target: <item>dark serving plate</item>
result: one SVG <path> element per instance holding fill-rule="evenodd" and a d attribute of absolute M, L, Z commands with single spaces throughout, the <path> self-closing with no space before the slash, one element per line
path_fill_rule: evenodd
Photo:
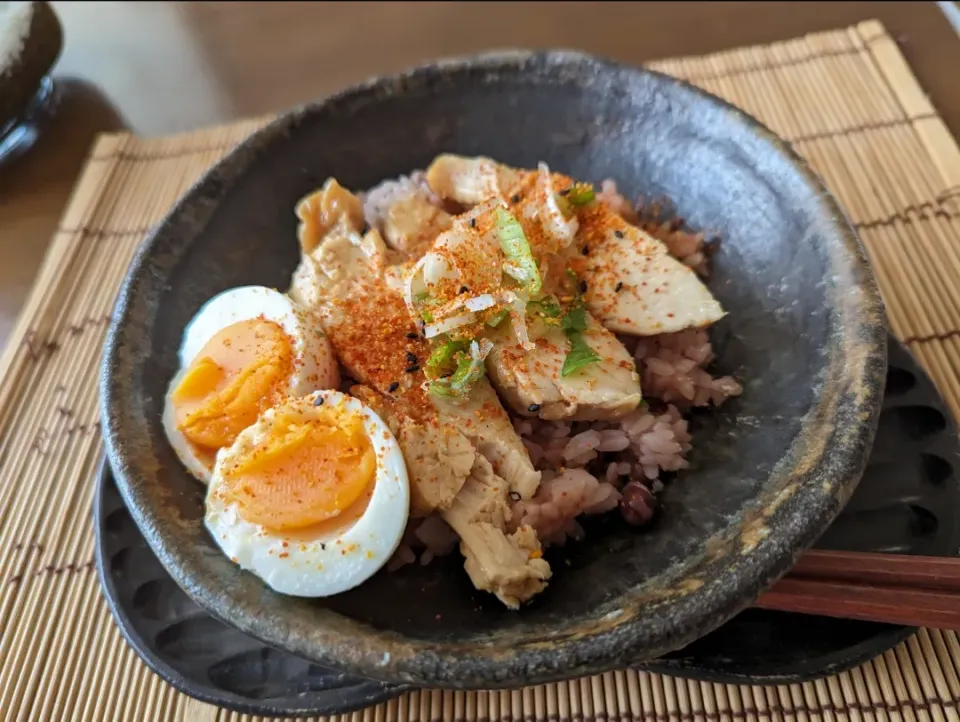
<path fill-rule="evenodd" d="M 885 398 L 876 439 L 864 476 L 852 499 L 815 546 L 822 549 L 883 552 L 953 557 L 960 553 L 960 440 L 953 417 L 930 379 L 906 348 L 891 337 Z M 839 673 L 877 655 L 908 637 L 914 628 L 816 616 L 750 609 L 710 634 L 645 666 L 653 671 L 724 683 L 769 684 L 797 682 Z"/>
<path fill-rule="evenodd" d="M 121 291 L 107 339 L 101 376 L 103 436 L 120 495 L 162 565 L 202 608 L 250 636 L 315 663 L 386 682 L 461 689 L 504 688 L 593 673 L 655 658 L 684 647 L 744 610 L 823 533 L 855 490 L 871 449 L 882 402 L 887 334 L 879 292 L 861 246 L 843 213 L 806 164 L 758 122 L 718 99 L 667 76 L 566 52 L 518 52 L 447 61 L 365 84 L 295 111 L 262 129 L 217 165 L 184 196 L 139 251 Z M 734 373 L 746 386 L 742 396 L 698 420 L 690 468 L 665 488 L 656 523 L 642 534 L 613 519 L 597 525 L 556 570 L 548 589 L 518 614 L 473 589 L 454 554 L 443 563 L 378 575 L 352 591 L 320 601 L 281 596 L 223 556 L 202 525 L 203 489 L 183 469 L 163 435 L 160 411 L 184 327 L 203 302 L 226 288 L 252 283 L 285 288 L 297 261 L 295 202 L 333 174 L 347 187 L 362 189 L 424 165 L 441 152 L 488 155 L 525 168 L 545 159 L 554 169 L 594 182 L 613 177 L 628 196 L 669 197 L 691 228 L 709 228 L 725 239 L 714 257 L 710 287 L 730 314 L 712 329 L 719 374 Z"/>
<path fill-rule="evenodd" d="M 101 582 L 113 615 L 127 640 L 154 671 L 184 692 L 205 701 L 254 715 L 328 715 L 344 713 L 398 695 L 403 688 L 352 677 L 312 664 L 247 637 L 206 613 L 177 586 L 152 552 L 127 511 L 106 463 L 100 475 L 94 510 L 97 534 L 96 559 Z M 860 486 L 849 504 L 816 546 L 822 548 L 954 556 L 960 549 L 960 440 L 949 413 L 927 376 L 904 348 L 891 339 L 886 397 L 879 432 L 884 444 L 875 446 Z M 725 683 L 764 684 L 799 682 L 838 673 L 883 652 L 912 634 L 913 628 L 750 609 L 687 647 L 643 666 L 653 671 Z"/>

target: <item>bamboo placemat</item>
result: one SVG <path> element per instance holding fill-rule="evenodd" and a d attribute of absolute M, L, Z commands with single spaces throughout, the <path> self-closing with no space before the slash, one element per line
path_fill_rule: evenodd
<path fill-rule="evenodd" d="M 126 134 L 105 136 L 97 142 L 0 365 L 0 720 L 232 721 L 253 719 L 190 700 L 153 675 L 122 640 L 101 597 L 93 569 L 92 480 L 101 451 L 95 382 L 104 332 L 118 285 L 139 241 L 202 172 L 267 119 L 261 119 L 174 137 L 144 140 Z M 885 297 L 893 330 L 921 360 L 960 419 L 960 149 L 923 93 L 894 42 L 878 22 L 768 46 L 739 49 L 707 57 L 662 61 L 652 67 L 690 80 L 758 116 L 810 160 L 849 211 L 871 255 Z M 548 719 L 554 722 L 641 719 L 653 722 L 706 722 L 770 720 L 960 721 L 960 641 L 957 634 L 923 630 L 894 650 L 850 672 L 805 685 L 761 686 L 712 685 L 633 670 L 513 692 L 467 693 L 419 691 L 351 716 L 354 722 L 515 722 Z"/>

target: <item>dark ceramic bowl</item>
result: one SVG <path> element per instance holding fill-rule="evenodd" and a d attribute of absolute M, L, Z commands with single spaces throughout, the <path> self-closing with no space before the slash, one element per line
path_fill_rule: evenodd
<path fill-rule="evenodd" d="M 827 528 L 858 484 L 875 433 L 886 366 L 886 331 L 881 299 L 861 246 L 840 209 L 808 167 L 762 125 L 721 101 L 669 77 L 566 52 L 498 54 L 441 63 L 363 85 L 287 115 L 256 134 L 207 174 L 180 202 L 142 248 L 122 289 L 108 338 L 102 374 L 102 414 L 108 454 L 125 503 L 166 569 L 202 607 L 250 635 L 320 664 L 390 682 L 456 688 L 503 688 L 593 673 L 660 656 L 707 633 L 752 603 Z M 224 558 L 202 525 L 203 490 L 180 466 L 161 429 L 161 406 L 184 326 L 207 298 L 229 287 L 252 283 L 285 288 L 298 259 L 294 203 L 331 175 L 357 189 L 423 166 L 442 151 L 486 155 L 523 167 L 543 159 L 559 171 L 596 182 L 611 176 L 629 196 L 669 197 L 692 227 L 713 229 L 723 237 L 710 285 L 730 315 L 713 330 L 720 373 L 735 373 L 745 385 L 743 397 L 695 419 L 692 467 L 667 485 L 656 525 L 638 534 L 612 518 L 589 525 L 587 540 L 553 552 L 554 577 L 548 589 L 523 611 L 511 612 L 471 587 L 457 558 L 380 575 L 350 593 L 318 602 L 280 596 Z"/>

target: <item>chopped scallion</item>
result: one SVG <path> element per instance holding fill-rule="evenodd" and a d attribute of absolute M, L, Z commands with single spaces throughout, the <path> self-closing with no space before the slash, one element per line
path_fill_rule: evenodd
<path fill-rule="evenodd" d="M 507 270 L 515 279 L 519 275 L 523 276 L 520 280 L 526 284 L 527 289 L 532 296 L 536 296 L 541 290 L 542 282 L 539 269 L 521 225 L 516 217 L 501 207 L 495 209 L 498 234 L 503 252 L 510 263 L 508 268 L 517 269 L 522 273 L 515 275 Z"/>
<path fill-rule="evenodd" d="M 455 355 L 459 352 L 466 350 L 469 344 L 465 341 L 460 341 L 448 340 L 436 346 L 431 353 L 426 363 L 427 367 L 432 369 L 443 368 L 453 363 Z"/>
<path fill-rule="evenodd" d="M 509 309 L 501 309 L 501 310 L 492 315 L 486 322 L 487 326 L 494 328 L 498 327 L 509 314 Z"/>
<path fill-rule="evenodd" d="M 467 394 L 472 387 L 485 373 L 485 366 L 483 360 L 469 355 L 462 355 L 457 363 L 457 368 L 451 377 L 434 380 L 430 385 L 430 391 L 442 396 L 461 397 Z"/>
<path fill-rule="evenodd" d="M 577 207 L 586 205 L 594 201 L 596 197 L 595 189 L 590 185 L 585 183 L 577 183 L 572 186 L 569 192 L 565 197 L 571 205 Z"/>

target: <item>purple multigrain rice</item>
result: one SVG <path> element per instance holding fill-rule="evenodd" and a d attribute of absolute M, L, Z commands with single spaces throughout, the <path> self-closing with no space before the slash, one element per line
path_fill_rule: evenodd
<path fill-rule="evenodd" d="M 620 340 L 634 353 L 643 381 L 644 395 L 659 402 L 655 409 L 645 404 L 616 422 L 577 423 L 544 421 L 527 417 L 514 423 L 536 467 L 545 472 L 541 490 L 550 490 L 550 474 L 563 474 L 580 469 L 607 492 L 611 500 L 618 501 L 622 485 L 628 480 L 658 482 L 662 473 L 678 471 L 687 467 L 686 455 L 691 447 L 691 437 L 680 409 L 711 404 L 718 407 L 727 397 L 738 395 L 743 390 L 732 377 L 714 378 L 703 368 L 713 360 L 713 352 L 706 332 L 699 329 L 639 339 L 624 337 Z M 581 533 L 580 525 L 567 524 L 568 520 L 588 511 L 569 504 L 561 505 L 559 509 L 538 510 L 536 506 L 555 504 L 552 494 L 539 492 L 533 499 L 522 502 L 523 518 L 541 534 L 541 538 L 556 541 L 564 532 Z"/>

